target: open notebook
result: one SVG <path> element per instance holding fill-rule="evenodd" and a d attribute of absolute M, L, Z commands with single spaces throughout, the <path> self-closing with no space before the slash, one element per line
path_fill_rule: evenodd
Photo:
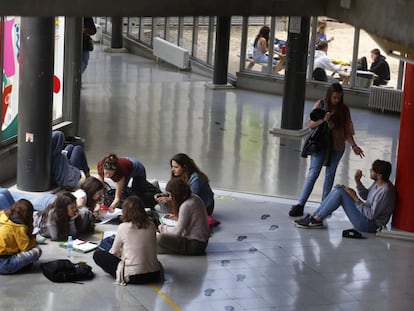
<path fill-rule="evenodd" d="M 177 224 L 177 220 L 171 219 L 170 219 L 168 214 L 166 215 L 165 215 L 161 217 L 160 218 L 160 223 L 163 224 L 167 225 L 168 226 L 175 227 Z"/>
<path fill-rule="evenodd" d="M 97 223 L 101 224 L 104 224 L 109 222 L 112 220 L 117 218 L 122 215 L 122 209 L 116 208 L 115 207 L 114 212 L 107 211 L 104 213 L 100 213 L 100 222 Z"/>
<path fill-rule="evenodd" d="M 80 240 L 81 239 L 77 239 L 73 241 L 73 250 L 79 252 L 86 253 L 95 250 L 98 246 L 97 244 L 86 241 Z M 67 242 L 63 242 L 59 243 L 59 246 L 65 248 L 67 247 Z"/>

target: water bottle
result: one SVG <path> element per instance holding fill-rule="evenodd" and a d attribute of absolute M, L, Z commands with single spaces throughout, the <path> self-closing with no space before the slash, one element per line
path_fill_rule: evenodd
<path fill-rule="evenodd" d="M 69 260 L 72 260 L 73 258 L 73 240 L 72 236 L 69 235 L 68 237 L 67 244 L 67 256 Z"/>

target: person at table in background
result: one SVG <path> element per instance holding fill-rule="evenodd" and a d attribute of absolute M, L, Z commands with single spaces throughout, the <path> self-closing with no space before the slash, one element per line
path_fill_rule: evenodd
<path fill-rule="evenodd" d="M 262 63 L 267 64 L 269 59 L 268 53 L 269 49 L 269 42 L 270 28 L 267 26 L 263 26 L 260 30 L 254 41 L 253 48 L 254 46 L 253 53 L 253 61 L 256 63 Z M 279 65 L 276 60 L 272 58 L 273 69 L 273 73 L 276 73 L 282 64 L 285 60 L 281 59 Z"/>
<path fill-rule="evenodd" d="M 166 190 L 170 193 L 172 208 L 172 218 L 178 219 L 175 227 L 169 226 L 165 224 L 161 224 L 158 228 L 160 233 L 157 235 L 158 245 L 158 254 L 165 254 L 198 255 L 204 255 L 210 235 L 210 230 L 207 218 L 206 209 L 202 200 L 196 195 L 192 193 L 187 183 L 181 178 L 174 177 L 167 183 Z"/>
<path fill-rule="evenodd" d="M 329 215 L 341 206 L 342 206 L 347 216 L 353 225 L 355 229 L 364 232 L 374 233 L 386 226 L 394 210 L 396 203 L 396 194 L 394 186 L 389 180 L 392 167 L 391 163 L 379 159 L 374 161 L 370 170 L 370 177 L 374 182 L 368 189 L 362 184 L 361 179 L 363 175 L 361 170 L 357 170 L 354 176 L 357 190 L 359 195 L 364 201 L 359 198 L 355 190 L 345 185 L 337 185 L 334 189 L 322 202 L 319 208 L 315 212 L 293 222 L 300 228 L 319 228 L 323 227 L 323 220 Z"/>
<path fill-rule="evenodd" d="M 112 153 L 100 160 L 97 165 L 98 176 L 102 183 L 104 182 L 104 178 L 109 178 L 114 181 L 117 185 L 114 199 L 108 208 L 112 210 L 120 205 L 122 199 L 126 198 L 130 194 L 134 194 L 140 197 L 144 202 L 146 208 L 153 208 L 157 203 L 153 196 L 161 191 L 158 188 L 150 183 L 146 178 L 146 170 L 142 162 L 132 157 L 122 157 L 118 158 L 115 154 Z M 132 179 L 132 184 L 131 188 L 128 187 L 129 180 Z"/>
<path fill-rule="evenodd" d="M 338 72 L 342 70 L 342 66 L 339 64 L 333 64 L 332 60 L 327 56 L 328 50 L 328 43 L 325 41 L 321 41 L 317 46 L 314 56 L 314 64 L 313 79 L 318 81 L 331 82 L 336 82 L 336 79 L 326 74 L 326 70 L 333 72 Z"/>
<path fill-rule="evenodd" d="M 344 153 L 346 145 L 345 144 L 346 140 L 350 144 L 354 153 L 362 158 L 364 154 L 363 150 L 357 145 L 354 139 L 354 129 L 349 108 L 344 103 L 342 86 L 338 83 L 331 84 L 326 93 L 325 99 L 316 102 L 314 108 L 324 109 L 326 112 L 324 119 L 315 121 L 308 119 L 308 127 L 315 128 L 327 121 L 332 133 L 332 146 L 330 154 L 330 165 L 326 167 L 322 196 L 322 201 L 325 199 L 331 190 L 333 185 L 337 167 Z M 303 185 L 298 203 L 292 207 L 289 212 L 289 216 L 296 217 L 303 215 L 304 207 L 313 189 L 315 183 L 320 174 L 324 163 L 326 159 L 327 154 L 324 150 L 311 154 L 310 166 L 305 180 Z"/>
<path fill-rule="evenodd" d="M 129 283 L 134 284 L 140 284 L 156 282 L 163 280 L 163 269 L 161 264 L 157 258 L 157 251 L 156 228 L 145 211 L 143 202 L 139 197 L 132 195 L 125 199 L 123 206 L 123 214 L 121 218 L 123 222 L 118 226 L 114 241 L 109 251 L 101 249 L 96 250 L 93 256 L 95 263 L 117 280 L 117 284 L 124 285 Z"/>
<path fill-rule="evenodd" d="M 328 39 L 326 34 L 327 22 L 326 20 L 318 20 L 317 25 L 317 29 L 315 43 L 316 48 L 318 44 L 322 42 L 326 42 L 329 43 L 333 41 L 334 39 L 334 37 L 333 36 Z"/>
<path fill-rule="evenodd" d="M 386 85 L 390 79 L 390 70 L 389 65 L 386 60 L 386 57 L 382 55 L 381 54 L 379 49 L 376 48 L 370 51 L 372 63 L 369 70 L 377 75 L 374 79 L 373 83 L 375 86 Z"/>
<path fill-rule="evenodd" d="M 207 214 L 210 215 L 213 213 L 215 201 L 214 200 L 214 194 L 210 186 L 208 176 L 203 172 L 199 168 L 195 163 L 195 161 L 186 154 L 182 153 L 177 153 L 179 154 L 174 155 L 170 161 L 171 173 L 171 179 L 178 177 L 185 181 L 189 185 L 191 192 L 198 195 L 203 201 L 205 203 Z M 171 197 L 167 196 L 155 196 L 158 203 L 166 204 L 170 205 L 171 201 Z"/>
<path fill-rule="evenodd" d="M 13 274 L 28 266 L 39 259 L 42 253 L 41 249 L 36 246 L 36 240 L 35 235 L 32 234 L 33 230 L 33 214 L 34 210 L 32 205 L 28 200 L 22 199 L 18 201 L 10 208 L 0 212 L 0 274 Z"/>

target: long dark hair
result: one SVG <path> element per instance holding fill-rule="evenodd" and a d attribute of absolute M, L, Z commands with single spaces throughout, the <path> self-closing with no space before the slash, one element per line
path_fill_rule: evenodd
<path fill-rule="evenodd" d="M 258 46 L 257 45 L 257 43 L 262 36 L 266 41 L 266 47 L 267 45 L 269 40 L 270 32 L 270 27 L 268 26 L 262 26 L 258 34 L 255 39 L 254 43 L 254 47 Z"/>
<path fill-rule="evenodd" d="M 70 217 L 68 216 L 67 207 L 72 203 L 76 202 L 76 197 L 72 193 L 68 192 L 63 193 L 58 195 L 54 202 L 50 204 L 47 208 L 39 213 L 42 218 L 42 222 L 45 221 L 49 217 L 56 223 L 57 231 L 57 239 L 61 241 L 66 240 L 69 234 L 69 227 Z"/>
<path fill-rule="evenodd" d="M 138 229 L 143 229 L 147 228 L 150 223 L 149 217 L 146 212 L 144 206 L 144 202 L 137 196 L 133 195 L 126 198 L 122 205 L 122 214 L 121 218 L 123 222 L 130 222 L 135 225 L 136 225 Z"/>
<path fill-rule="evenodd" d="M 171 212 L 174 216 L 178 217 L 179 209 L 182 204 L 185 201 L 191 197 L 191 191 L 187 183 L 183 179 L 175 177 L 176 178 L 173 178 L 168 182 L 166 186 L 166 190 L 170 193 L 172 200 Z"/>
<path fill-rule="evenodd" d="M 170 161 L 170 165 L 172 166 L 172 161 L 174 161 L 185 169 L 183 176 L 179 176 L 187 183 L 191 176 L 194 172 L 197 172 L 200 178 L 203 179 L 208 182 L 209 180 L 207 175 L 199 169 L 199 168 L 195 163 L 193 159 L 192 159 L 187 155 L 183 153 L 178 153 L 172 157 Z M 172 172 L 171 174 L 171 178 L 175 177 Z"/>
<path fill-rule="evenodd" d="M 33 214 L 34 210 L 33 206 L 31 202 L 25 199 L 20 199 L 11 207 L 10 208 L 5 210 L 4 212 L 7 217 L 12 221 L 16 223 L 23 224 L 27 227 L 27 232 L 26 232 L 29 237 L 32 235 L 33 227 Z"/>
<path fill-rule="evenodd" d="M 94 177 L 90 176 L 92 177 L 88 177 L 81 185 L 80 188 L 84 190 L 86 192 L 87 200 L 86 205 L 89 209 L 93 209 L 95 206 L 97 202 L 93 199 L 94 194 L 97 192 L 104 189 L 104 185 L 98 178 Z"/>
<path fill-rule="evenodd" d="M 342 128 L 345 126 L 345 122 L 346 114 L 345 115 L 346 108 L 344 104 L 343 99 L 344 95 L 342 86 L 338 83 L 332 83 L 327 90 L 325 98 L 325 110 L 331 112 L 332 114 L 331 119 L 336 128 Z M 333 93 L 340 93 L 341 95 L 341 99 L 339 103 L 335 105 L 332 104 L 331 99 Z"/>
<path fill-rule="evenodd" d="M 98 174 L 101 176 L 103 176 L 103 170 L 106 169 L 112 170 L 116 172 L 116 173 L 119 172 L 120 167 L 118 162 L 119 158 L 113 153 L 110 154 L 106 156 L 100 161 L 101 165 L 102 166 L 98 167 Z"/>

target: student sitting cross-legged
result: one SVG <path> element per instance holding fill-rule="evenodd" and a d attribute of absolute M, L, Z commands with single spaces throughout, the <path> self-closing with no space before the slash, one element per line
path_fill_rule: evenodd
<path fill-rule="evenodd" d="M 121 218 L 123 222 L 118 227 L 115 238 L 109 252 L 100 248 L 94 253 L 93 258 L 96 264 L 116 279 L 117 284 L 124 285 L 129 283 L 134 284 L 141 284 L 161 281 L 163 278 L 163 271 L 161 263 L 157 260 L 156 229 L 152 221 L 145 211 L 144 202 L 137 196 L 134 195 L 127 197 L 123 204 L 123 214 Z"/>
<path fill-rule="evenodd" d="M 396 195 L 394 185 L 388 180 L 392 170 L 391 163 L 381 160 L 375 160 L 370 170 L 370 177 L 374 182 L 367 190 L 362 183 L 361 179 L 363 175 L 361 170 L 357 170 L 354 177 L 356 182 L 356 186 L 359 196 L 357 195 L 356 191 L 344 185 L 337 185 L 323 201 L 318 209 L 313 213 L 294 221 L 297 227 L 304 228 L 319 228 L 323 226 L 323 220 L 342 205 L 347 216 L 353 225 L 355 229 L 364 232 L 374 233 L 379 230 L 387 224 L 394 210 L 396 203 Z"/>
<path fill-rule="evenodd" d="M 203 255 L 207 246 L 210 233 L 209 225 L 207 219 L 207 214 L 205 206 L 202 200 L 196 194 L 192 194 L 188 184 L 183 179 L 175 177 L 170 180 L 167 184 L 166 189 L 170 194 L 172 207 L 172 216 L 177 219 L 176 227 L 168 226 L 162 223 L 159 227 L 160 234 L 157 236 L 158 240 L 158 253 L 163 254 L 170 253 L 170 254 L 193 255 Z"/>

